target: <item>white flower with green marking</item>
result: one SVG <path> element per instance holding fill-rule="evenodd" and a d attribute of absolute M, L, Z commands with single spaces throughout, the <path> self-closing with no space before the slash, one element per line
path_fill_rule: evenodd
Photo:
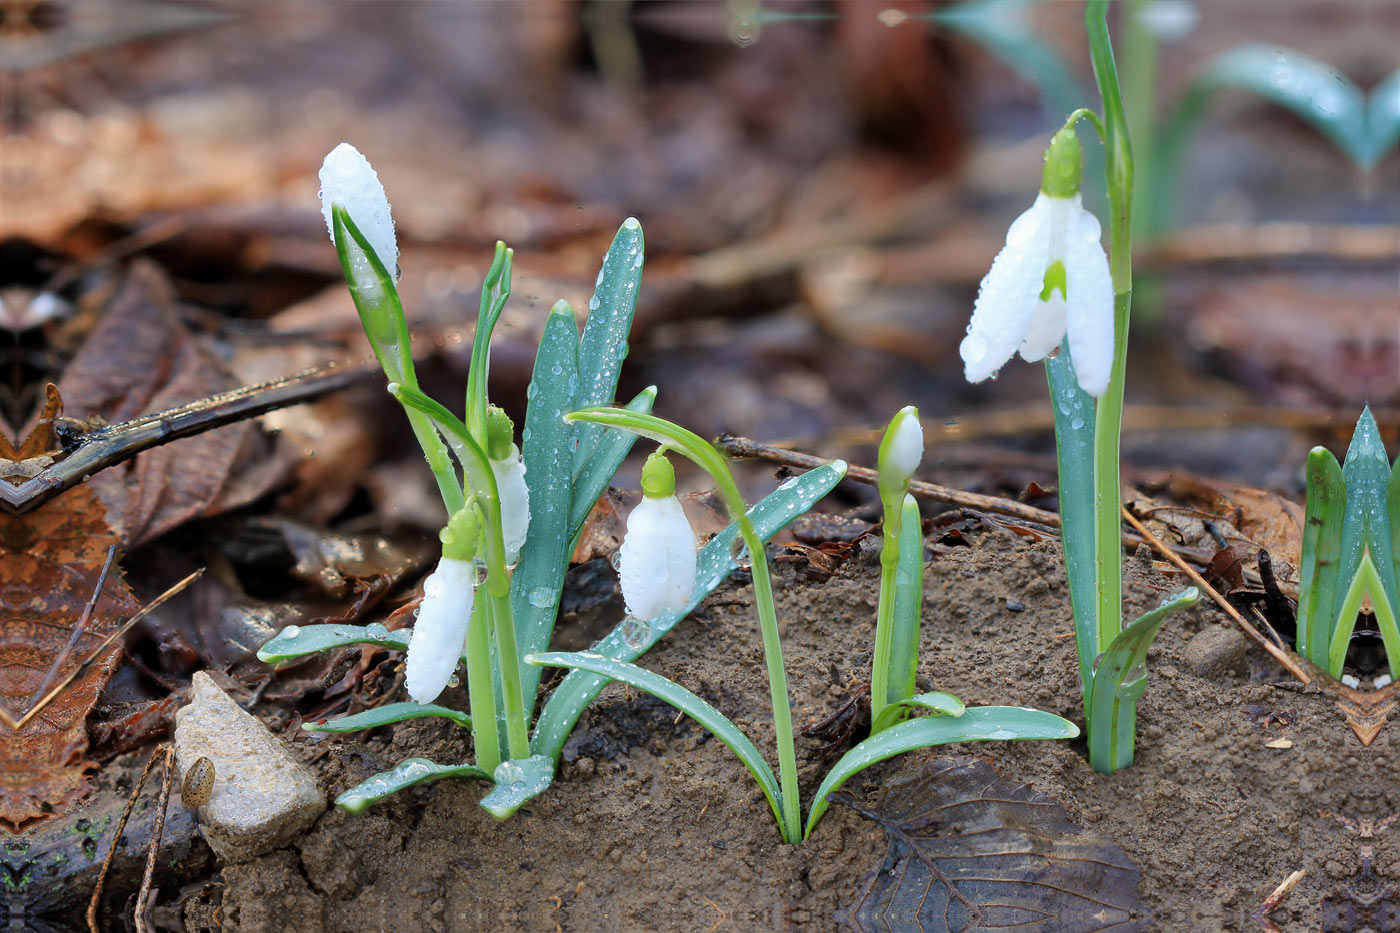
<path fill-rule="evenodd" d="M 477 584 L 477 567 L 474 559 L 463 560 L 443 556 L 436 569 L 423 583 L 424 593 L 410 639 L 406 662 L 406 687 L 410 696 L 421 705 L 431 703 L 440 695 L 450 679 L 463 652 Z"/>
<path fill-rule="evenodd" d="M 968 382 L 979 382 L 994 376 L 1017 352 L 1028 361 L 1037 361 L 1053 353 L 1067 335 L 1073 364 L 1081 388 L 1096 398 L 1104 394 L 1110 378 L 1114 346 L 1114 293 L 1108 259 L 1101 243 L 1100 222 L 1082 206 L 1079 187 L 1080 152 L 1073 129 L 1057 132 L 1048 150 L 1042 190 L 1032 207 L 1013 221 L 1004 246 L 980 286 L 971 321 L 960 349 Z"/>
<path fill-rule="evenodd" d="M 694 533 L 674 492 L 674 471 L 663 454 L 659 451 L 649 456 L 642 475 L 643 498 L 629 516 L 625 535 L 620 551 L 619 570 L 622 592 L 628 614 L 639 621 L 649 622 L 668 612 L 679 612 L 688 604 L 697 576 L 697 551 Z"/>

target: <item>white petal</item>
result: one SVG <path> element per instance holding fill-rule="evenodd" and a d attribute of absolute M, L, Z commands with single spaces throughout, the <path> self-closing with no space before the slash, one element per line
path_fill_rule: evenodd
<path fill-rule="evenodd" d="M 423 582 L 424 593 L 410 639 L 406 663 L 406 687 L 411 697 L 421 704 L 431 703 L 442 692 L 456 667 L 463 650 L 473 604 L 477 575 L 475 562 L 443 557 L 434 572 Z"/>
<path fill-rule="evenodd" d="M 696 572 L 696 552 L 694 535 L 677 497 L 660 498 L 644 497 L 628 518 L 626 533 L 620 550 L 619 571 L 622 591 L 628 615 L 647 623 L 669 611 L 678 611 L 684 608 L 694 587 Z"/>
<path fill-rule="evenodd" d="M 1072 216 L 1065 260 L 1067 281 L 1066 324 L 1073 363 L 1081 389 L 1097 398 L 1106 391 L 1112 368 L 1114 345 L 1114 293 L 1108 258 L 1100 242 L 1101 229 L 1098 220 L 1089 212 L 1079 209 Z"/>
<path fill-rule="evenodd" d="M 489 461 L 497 484 L 501 510 L 506 562 L 513 566 L 526 539 L 530 519 L 529 506 L 529 493 L 525 478 L 526 469 L 518 447 L 512 443 L 507 459 Z"/>
<path fill-rule="evenodd" d="M 326 156 L 319 174 L 323 214 L 333 242 L 334 236 L 332 205 L 340 202 L 373 249 L 390 276 L 395 276 L 399 255 L 388 199 L 376 173 L 362 154 L 348 143 L 341 143 Z"/>
<path fill-rule="evenodd" d="M 1063 340 L 1066 332 L 1066 303 L 1057 289 L 1048 301 L 1038 303 L 1032 322 L 1018 350 L 1023 359 L 1033 362 L 1043 359 L 1057 348 Z"/>
<path fill-rule="evenodd" d="M 960 353 L 965 365 L 965 376 L 969 382 L 979 382 L 992 376 L 1015 354 L 1030 327 L 1036 311 L 1047 265 L 1048 247 L 1047 227 L 1051 211 L 1050 199 L 1042 194 L 1031 208 L 1018 217 L 1009 230 L 1005 247 L 1000 251 L 980 286 L 967 336 L 960 344 Z"/>
<path fill-rule="evenodd" d="M 908 406 L 896 414 L 895 432 L 890 442 L 885 461 L 883 466 L 894 471 L 896 477 L 902 481 L 912 477 L 917 470 L 924 453 L 924 436 L 921 423 L 913 406 Z"/>

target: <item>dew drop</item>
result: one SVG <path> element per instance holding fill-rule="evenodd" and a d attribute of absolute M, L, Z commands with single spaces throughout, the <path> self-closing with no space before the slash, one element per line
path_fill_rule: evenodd
<path fill-rule="evenodd" d="M 281 631 L 281 637 L 286 638 L 295 638 L 299 636 L 301 632 L 300 626 L 296 625 L 288 625 Z"/>
<path fill-rule="evenodd" d="M 1085 420 L 1079 416 L 1075 416 L 1071 422 L 1071 428 L 1076 431 L 1084 428 L 1085 424 Z"/>
<path fill-rule="evenodd" d="M 637 619 L 629 615 L 622 624 L 622 639 L 632 650 L 641 650 L 646 646 L 651 635 L 651 628 L 648 623 Z"/>
<path fill-rule="evenodd" d="M 458 675 L 454 673 L 455 674 L 450 675 L 445 685 L 450 688 L 454 688 L 460 686 L 461 681 Z"/>
<path fill-rule="evenodd" d="M 556 591 L 550 587 L 540 586 L 532 589 L 529 593 L 528 600 L 531 605 L 537 608 L 546 609 L 554 605 L 556 597 Z"/>

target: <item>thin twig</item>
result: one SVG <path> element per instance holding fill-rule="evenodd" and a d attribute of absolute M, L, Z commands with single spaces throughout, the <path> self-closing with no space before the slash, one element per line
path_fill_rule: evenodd
<path fill-rule="evenodd" d="M 31 695 L 28 704 L 31 708 L 52 685 L 64 663 L 66 663 L 87 628 L 98 602 L 116 556 L 117 546 L 115 543 L 109 546 L 104 564 L 96 582 L 92 595 L 83 610 L 66 644 L 52 662 L 44 678 Z"/>
<path fill-rule="evenodd" d="M 157 761 L 171 756 L 170 745 L 164 744 L 159 746 L 145 765 L 125 806 L 111 839 L 111 844 L 100 869 L 98 878 L 89 902 L 86 914 L 86 919 L 90 933 L 101 933 L 96 919 L 106 878 L 130 816 L 142 789 Z"/>
<path fill-rule="evenodd" d="M 1245 618 L 1213 587 L 1170 548 L 1153 535 L 1130 511 L 1123 507 L 1122 515 L 1153 548 L 1190 577 L 1192 581 L 1212 598 L 1236 623 L 1247 636 L 1257 643 L 1305 686 L 1311 682 L 1311 677 L 1290 657 L 1291 653 L 1277 647 Z"/>
<path fill-rule="evenodd" d="M 150 928 L 146 921 L 146 907 L 150 894 L 151 886 L 166 818 L 175 767 L 175 757 L 171 746 L 166 744 L 167 753 L 157 807 L 153 837 L 148 848 L 146 864 L 137 897 L 134 916 L 137 933 L 150 933 Z"/>
<path fill-rule="evenodd" d="M 178 582 L 136 613 L 107 637 L 89 656 L 67 675 L 46 695 L 17 721 L 13 729 L 17 731 L 36 716 L 42 709 L 65 689 L 75 679 L 79 676 L 117 640 L 125 634 L 137 622 L 144 618 L 164 603 L 179 593 L 200 576 L 205 571 L 201 568 Z"/>

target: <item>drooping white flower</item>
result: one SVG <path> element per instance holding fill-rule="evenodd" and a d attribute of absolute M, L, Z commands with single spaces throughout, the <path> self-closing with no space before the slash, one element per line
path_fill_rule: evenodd
<path fill-rule="evenodd" d="M 643 471 L 643 498 L 629 516 L 619 558 L 619 575 L 627 614 L 640 621 L 649 622 L 666 613 L 684 610 L 696 583 L 697 553 L 694 533 L 674 492 L 674 471 L 660 451 L 649 457 Z"/>
<path fill-rule="evenodd" d="M 323 215 L 334 243 L 333 203 L 341 204 L 374 251 L 386 271 L 395 278 L 399 255 L 389 203 L 384 188 L 367 159 L 352 145 L 342 142 L 325 157 L 319 174 Z"/>
<path fill-rule="evenodd" d="M 1057 133 L 1047 156 L 1046 180 L 1033 206 L 1012 223 L 1004 246 L 981 284 L 968 331 L 959 348 L 968 381 L 977 383 L 995 375 L 1015 353 L 1032 362 L 1052 354 L 1068 333 L 1072 361 L 1081 388 L 1095 398 L 1105 393 L 1111 373 L 1114 347 L 1114 293 L 1108 258 L 1100 242 L 1101 228 L 1097 219 L 1083 208 L 1078 188 L 1078 142 L 1072 141 L 1072 186 L 1064 180 L 1071 172 L 1055 162 L 1066 133 L 1073 141 L 1073 129 Z"/>
<path fill-rule="evenodd" d="M 406 662 L 406 688 L 411 697 L 420 704 L 432 703 L 446 686 L 456 667 L 463 650 L 473 606 L 477 577 L 475 560 L 454 559 L 444 556 L 433 573 L 423 583 L 424 593 L 410 639 Z"/>
<path fill-rule="evenodd" d="M 496 481 L 501 512 L 506 564 L 511 565 L 516 563 L 520 550 L 526 539 L 530 520 L 529 503 L 529 491 L 525 480 L 526 469 L 521 453 L 516 445 L 511 443 L 507 456 L 501 459 L 490 458 L 490 465 Z"/>
<path fill-rule="evenodd" d="M 486 451 L 495 480 L 502 520 L 502 528 L 506 563 L 511 566 L 515 563 L 526 538 L 530 521 L 529 492 L 525 477 L 526 469 L 521 452 L 514 442 L 514 425 L 506 412 L 498 406 L 493 405 L 488 408 L 486 429 L 487 437 Z"/>

